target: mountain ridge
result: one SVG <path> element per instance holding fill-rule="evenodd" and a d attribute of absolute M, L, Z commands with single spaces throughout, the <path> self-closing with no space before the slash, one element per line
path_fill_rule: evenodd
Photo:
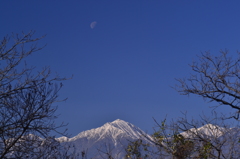
<path fill-rule="evenodd" d="M 75 151 L 79 152 L 80 154 L 87 151 L 88 158 L 100 159 L 101 158 L 107 158 L 110 156 L 106 156 L 110 153 L 112 157 L 117 159 L 122 158 L 126 155 L 126 150 L 127 146 L 131 141 L 135 141 L 138 139 L 142 139 L 142 141 L 146 143 L 153 144 L 150 140 L 154 139 L 149 135 L 136 126 L 130 123 L 120 119 L 113 120 L 115 121 L 105 123 L 103 126 L 84 131 L 75 136 L 71 138 L 63 137 L 57 138 L 57 140 L 64 144 L 65 143 L 70 143 L 74 145 Z M 188 138 L 195 138 L 199 135 L 207 139 L 211 139 L 211 142 L 215 143 L 215 142 L 219 141 L 218 138 L 220 139 L 226 137 L 223 135 L 228 135 L 233 137 L 233 135 L 238 137 L 240 133 L 238 133 L 240 129 L 229 128 L 225 128 L 215 125 L 211 124 L 207 124 L 197 128 L 193 128 L 188 131 L 179 133 Z M 223 145 L 228 149 L 227 145 Z M 146 134 L 147 136 L 148 139 L 146 139 Z"/>
<path fill-rule="evenodd" d="M 133 137 L 138 138 L 141 134 L 142 136 L 143 131 L 139 128 L 130 123 L 120 119 L 117 119 L 112 122 L 108 122 L 106 123 L 102 126 L 88 130 L 81 132 L 75 136 L 70 138 L 64 136 L 62 137 L 57 138 L 57 140 L 61 142 L 65 142 L 74 141 L 82 137 L 85 137 L 90 138 L 88 137 L 93 136 L 92 134 L 99 136 L 100 139 L 104 134 L 108 134 L 113 136 L 111 137 L 117 137 L 115 136 L 122 134 L 120 133 L 124 133 L 130 136 L 135 136 Z"/>

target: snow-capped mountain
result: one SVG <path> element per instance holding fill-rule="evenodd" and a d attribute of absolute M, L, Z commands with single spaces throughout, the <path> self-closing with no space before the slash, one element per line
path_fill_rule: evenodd
<path fill-rule="evenodd" d="M 29 155 L 36 156 L 31 158 L 69 158 L 73 157 L 75 159 L 103 159 L 107 158 L 112 159 L 123 159 L 126 154 L 127 145 L 136 140 L 141 139 L 141 142 L 147 143 L 147 151 L 145 147 L 137 148 L 141 153 L 142 157 L 148 155 L 147 158 L 159 158 L 159 156 L 165 159 L 171 159 L 178 152 L 185 154 L 189 153 L 188 157 L 192 158 L 197 157 L 199 158 L 199 153 L 211 153 L 212 158 L 218 158 L 219 154 L 225 158 L 240 158 L 240 128 L 238 127 L 233 128 L 225 127 L 224 128 L 213 124 L 207 124 L 198 128 L 193 128 L 179 134 L 170 134 L 165 138 L 162 132 L 164 129 L 159 130 L 161 136 L 152 137 L 144 132 L 139 128 L 130 123 L 118 119 L 112 122 L 109 122 L 100 127 L 82 132 L 72 138 L 62 137 L 56 139 L 53 137 L 44 139 L 32 134 L 24 136 L 21 141 L 16 144 L 17 148 L 26 149 L 30 152 L 34 152 L 32 154 L 20 153 L 17 151 L 13 151 L 7 156 L 10 158 L 27 158 Z M 186 146 L 191 146 L 185 149 Z M 16 157 L 20 155 L 22 157 Z"/>
<path fill-rule="evenodd" d="M 141 129 L 129 123 L 119 119 L 116 120 L 112 122 L 109 122 L 98 128 L 93 129 L 82 132 L 75 136 L 71 138 L 63 137 L 58 138 L 57 140 L 63 143 L 70 143 L 74 145 L 75 145 L 75 150 L 81 154 L 82 154 L 82 152 L 87 154 L 87 158 L 107 158 L 107 154 L 108 154 L 115 158 L 122 158 L 125 154 L 125 149 L 129 142 L 137 139 L 141 138 L 143 134 L 145 134 Z"/>
<path fill-rule="evenodd" d="M 184 136 L 190 138 L 188 137 L 193 137 L 197 135 L 199 135 L 209 137 L 217 137 L 217 138 L 221 136 L 227 132 L 231 130 L 226 128 L 225 128 L 217 126 L 218 125 L 209 124 L 207 124 L 203 126 L 198 128 L 193 128 L 185 132 L 181 133 Z"/>
<path fill-rule="evenodd" d="M 126 154 L 125 150 L 130 141 L 134 141 L 138 139 L 142 139 L 146 143 L 150 144 L 149 150 L 155 151 L 161 151 L 161 154 L 167 159 L 172 157 L 171 151 L 174 152 L 174 149 L 170 151 L 171 147 L 167 147 L 166 143 L 162 142 L 161 146 L 157 148 L 155 144 L 151 144 L 154 142 L 154 138 L 151 138 L 149 134 L 144 133 L 141 129 L 137 127 L 132 124 L 119 119 L 112 122 L 109 122 L 100 127 L 82 132 L 72 138 L 62 137 L 56 139 L 62 143 L 62 144 L 75 145 L 69 150 L 77 152 L 80 156 L 84 154 L 85 158 L 102 159 L 112 157 L 115 159 L 122 159 Z M 239 150 L 240 146 L 239 142 L 240 136 L 240 128 L 223 128 L 216 125 L 211 124 L 207 124 L 203 126 L 198 128 L 193 128 L 181 133 L 182 136 L 193 141 L 196 148 L 200 149 L 204 143 L 210 142 L 216 147 L 222 150 L 222 152 L 225 156 L 232 157 L 240 157 L 240 153 Z M 213 154 L 217 153 L 213 148 Z M 197 152 L 192 154 L 197 156 Z M 173 147 L 177 143 L 173 143 Z M 168 141 L 172 140 L 169 137 Z M 148 141 L 146 138 L 147 135 Z M 168 149 L 166 152 L 166 148 Z M 149 141 L 152 140 L 153 142 Z"/>
<path fill-rule="evenodd" d="M 240 136 L 240 129 L 238 128 L 221 127 L 216 125 L 211 124 L 207 124 L 203 126 L 202 127 L 189 129 L 188 131 L 181 133 L 185 138 L 192 139 L 193 142 L 194 140 L 194 144 L 197 145 L 198 149 L 202 149 L 200 148 L 205 146 L 202 145 L 206 144 L 210 144 L 208 145 L 209 147 L 211 143 L 211 153 L 215 155 L 214 159 L 217 156 L 221 156 L 221 157 L 230 159 L 231 158 L 237 159 L 240 158 L 240 150 L 239 152 L 240 146 L 240 142 L 239 144 Z"/>

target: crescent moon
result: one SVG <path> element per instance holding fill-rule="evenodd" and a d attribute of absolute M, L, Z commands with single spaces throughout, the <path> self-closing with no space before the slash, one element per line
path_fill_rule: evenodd
<path fill-rule="evenodd" d="M 97 23 L 96 21 L 92 22 L 91 21 L 90 28 L 93 29 L 94 29 Z"/>

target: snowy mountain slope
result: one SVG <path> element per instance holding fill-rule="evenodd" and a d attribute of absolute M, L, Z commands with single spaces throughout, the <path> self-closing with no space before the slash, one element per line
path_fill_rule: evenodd
<path fill-rule="evenodd" d="M 122 120 L 118 119 L 112 122 L 109 122 L 98 128 L 85 131 L 72 138 L 69 138 L 68 141 L 75 141 L 79 139 L 80 138 L 86 137 L 89 139 L 95 139 L 100 140 L 107 137 L 111 137 L 114 139 L 122 135 L 127 136 L 129 136 L 133 138 L 138 138 L 143 132 L 142 130 L 131 124 Z"/>
<path fill-rule="evenodd" d="M 94 157 L 95 158 L 102 158 L 102 156 L 107 155 L 104 153 L 111 153 L 111 155 L 115 158 L 121 158 L 123 157 L 125 153 L 125 149 L 129 142 L 138 139 L 142 137 L 142 134 L 145 134 L 141 129 L 129 123 L 119 119 L 116 120 L 112 122 L 109 122 L 98 128 L 89 130 L 82 132 L 75 136 L 71 138 L 63 137 L 58 138 L 57 140 L 63 143 L 70 143 L 75 145 L 75 149 L 81 154 L 82 152 L 86 152 L 88 156 L 88 158 Z"/>

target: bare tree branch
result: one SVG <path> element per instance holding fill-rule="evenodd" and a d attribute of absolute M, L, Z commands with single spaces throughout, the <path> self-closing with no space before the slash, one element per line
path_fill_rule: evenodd
<path fill-rule="evenodd" d="M 185 79 L 186 78 L 180 79 L 176 79 L 179 84 L 175 88 L 180 94 L 185 95 L 195 94 L 206 99 L 210 102 L 215 102 L 221 105 L 225 105 L 230 107 L 239 112 L 240 110 L 240 53 L 238 52 L 238 58 L 232 58 L 228 56 L 228 51 L 220 51 L 221 55 L 216 57 L 212 56 L 209 52 L 204 53 L 199 57 L 199 62 L 194 62 L 190 65 L 194 74 L 191 74 L 189 78 Z M 238 114 L 231 116 L 237 119 L 239 118 L 238 112 Z"/>
<path fill-rule="evenodd" d="M 64 126 L 64 124 L 60 125 L 56 125 L 54 121 L 57 117 L 55 113 L 58 107 L 53 104 L 58 102 L 58 93 L 63 85 L 59 82 L 62 81 L 66 78 L 52 77 L 50 69 L 47 67 L 37 73 L 34 67 L 28 67 L 23 60 L 33 53 L 42 49 L 44 47 L 38 47 L 36 42 L 43 38 L 45 36 L 38 38 L 33 38 L 34 32 L 30 31 L 29 33 L 16 34 L 12 34 L 12 36 L 6 36 L 0 43 L 0 159 L 9 157 L 20 158 L 26 158 L 27 156 L 30 158 L 48 158 L 59 153 L 60 143 L 55 140 L 53 136 L 50 135 L 51 132 L 55 132 L 59 133 L 57 129 Z"/>

